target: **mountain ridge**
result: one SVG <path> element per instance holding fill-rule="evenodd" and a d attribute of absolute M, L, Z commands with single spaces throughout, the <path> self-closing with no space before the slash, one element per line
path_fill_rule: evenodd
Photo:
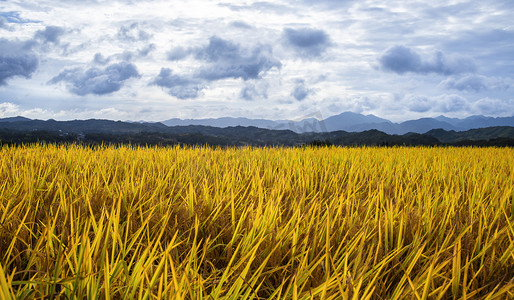
<path fill-rule="evenodd" d="M 309 144 L 316 145 L 331 145 L 352 146 L 365 145 L 369 146 L 416 145 L 430 146 L 449 145 L 504 146 L 514 146 L 514 126 L 501 126 L 476 129 L 461 132 L 453 130 L 434 129 L 422 134 L 413 132 L 406 133 L 402 135 L 391 134 L 375 129 L 371 129 L 360 132 L 350 132 L 342 130 L 331 131 L 298 133 L 287 129 L 268 129 L 251 126 L 246 127 L 236 126 L 222 128 L 198 125 L 178 126 L 169 127 L 161 123 L 133 123 L 118 121 L 93 119 L 85 120 L 62 121 L 50 120 L 27 120 L 22 118 L 8 120 L 0 119 L 0 144 L 17 144 L 47 142 L 54 143 L 79 143 L 88 145 L 115 144 L 158 145 L 174 145 L 178 144 L 193 145 L 236 146 L 296 146 Z"/>
<path fill-rule="evenodd" d="M 375 129 L 388 134 L 395 134 L 402 135 L 410 132 L 419 133 L 425 133 L 434 129 L 443 129 L 449 131 L 465 131 L 473 129 L 482 128 L 504 126 L 509 126 L 514 127 L 514 116 L 510 117 L 489 117 L 481 115 L 474 115 L 463 119 L 455 118 L 450 118 L 442 115 L 435 117 L 422 118 L 396 123 L 386 119 L 370 114 L 366 115 L 350 112 L 343 112 L 343 113 L 329 117 L 323 120 L 319 120 L 313 117 L 295 121 L 293 120 L 280 120 L 252 119 L 241 117 L 231 117 L 196 119 L 184 119 L 174 118 L 159 122 L 146 122 L 142 121 L 136 122 L 125 122 L 137 125 L 165 126 L 169 127 L 178 126 L 207 126 L 221 128 L 234 127 L 239 126 L 248 127 L 253 126 L 259 128 L 275 130 L 290 130 L 297 133 L 342 131 L 353 132 L 362 132 Z M 42 120 L 34 120 L 21 116 L 0 119 L 0 123 L 6 123 L 36 121 L 44 121 Z M 59 122 L 78 122 L 87 120 L 71 120 Z M 57 121 L 50 119 L 49 121 Z"/>
<path fill-rule="evenodd" d="M 159 122 L 168 126 L 176 126 L 195 125 L 210 126 L 222 128 L 234 126 L 252 126 L 269 129 L 288 129 L 297 133 L 314 132 L 328 132 L 342 130 L 349 132 L 361 132 L 374 129 L 390 134 L 404 134 L 409 132 L 424 133 L 434 129 L 442 128 L 446 130 L 465 131 L 472 129 L 502 126 L 514 126 L 514 116 L 510 117 L 490 117 L 479 115 L 471 116 L 463 119 L 440 116 L 433 118 L 422 118 L 396 123 L 389 120 L 372 115 L 373 114 L 366 115 L 350 112 L 343 112 L 343 113 L 329 117 L 323 120 L 319 120 L 311 118 L 298 121 L 234 118 L 229 117 L 201 119 L 181 119 L 175 118 Z"/>

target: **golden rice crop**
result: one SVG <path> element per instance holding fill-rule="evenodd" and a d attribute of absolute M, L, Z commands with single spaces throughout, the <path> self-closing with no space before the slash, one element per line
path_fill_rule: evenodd
<path fill-rule="evenodd" d="M 215 149 L 206 147 L 174 148 L 49 146 L 39 146 L 5 147 L 0 151 L 0 299 L 85 299 L 367 299 L 489 299 L 514 298 L 514 148 L 263 148 Z"/>

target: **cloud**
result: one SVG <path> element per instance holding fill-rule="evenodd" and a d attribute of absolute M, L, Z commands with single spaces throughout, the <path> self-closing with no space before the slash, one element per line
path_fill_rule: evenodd
<path fill-rule="evenodd" d="M 455 94 L 444 94 L 433 97 L 427 97 L 418 95 L 408 94 L 401 98 L 395 98 L 395 103 L 388 103 L 388 108 L 391 108 L 393 111 L 401 109 L 403 107 L 408 109 L 408 111 L 418 113 L 434 112 L 443 113 L 452 113 L 468 111 L 470 107 L 470 101 L 463 97 Z"/>
<path fill-rule="evenodd" d="M 5 117 L 16 116 L 19 110 L 19 106 L 13 103 L 7 102 L 4 102 L 0 103 L 0 117 L 4 118 Z"/>
<path fill-rule="evenodd" d="M 424 74 L 433 73 L 444 75 L 449 75 L 463 73 L 473 72 L 476 70 L 476 66 L 473 60 L 465 57 L 455 55 L 449 56 L 440 51 L 435 52 L 431 56 L 423 57 L 415 51 L 405 46 L 396 45 L 386 50 L 378 59 L 382 70 L 394 72 L 398 74 L 403 74 L 408 72 Z"/>
<path fill-rule="evenodd" d="M 112 64 L 103 69 L 97 68 L 91 68 L 84 71 L 82 68 L 77 68 L 63 71 L 57 76 L 53 78 L 49 81 L 49 84 L 55 84 L 59 82 L 64 81 L 67 85 L 68 90 L 72 93 L 81 96 L 89 94 L 102 95 L 109 94 L 120 90 L 126 80 L 140 77 L 136 67 L 132 63 L 120 62 L 122 63 Z"/>
<path fill-rule="evenodd" d="M 267 99 L 268 97 L 267 91 L 269 86 L 269 85 L 264 82 L 257 82 L 256 84 L 250 83 L 246 83 L 244 87 L 241 89 L 240 93 L 240 97 L 244 99 L 244 100 L 251 101 L 259 98 L 263 98 Z"/>
<path fill-rule="evenodd" d="M 464 98 L 458 95 L 452 95 L 442 95 L 435 98 L 433 110 L 436 111 L 447 113 L 464 111 L 464 110 L 468 109 L 468 101 Z"/>
<path fill-rule="evenodd" d="M 100 53 L 95 54 L 93 59 L 93 63 L 99 65 L 106 65 L 110 62 L 114 60 L 129 62 L 137 58 L 146 57 L 153 51 L 156 49 L 155 44 L 152 43 L 142 48 L 135 51 L 125 51 L 121 53 L 111 55 L 107 57 Z"/>
<path fill-rule="evenodd" d="M 472 105 L 472 109 L 473 113 L 485 115 L 495 115 L 510 116 L 514 116 L 514 99 L 507 99 L 503 100 L 499 99 L 493 99 L 486 97 L 475 101 Z"/>
<path fill-rule="evenodd" d="M 238 44 L 214 36 L 211 37 L 207 46 L 197 51 L 196 58 L 210 63 L 198 71 L 198 77 L 211 81 L 229 78 L 241 78 L 245 80 L 261 78 L 262 75 L 274 67 L 280 69 L 282 65 L 279 60 L 273 57 L 272 48 L 266 45 L 258 45 L 248 49 L 244 49 Z"/>
<path fill-rule="evenodd" d="M 431 112 L 446 113 L 468 113 L 486 115 L 514 116 L 514 99 L 498 99 L 486 97 L 475 101 L 469 100 L 461 96 L 453 94 L 444 94 L 439 96 L 428 98 L 423 96 L 413 95 L 407 95 L 402 99 L 401 103 L 407 107 L 409 111 L 419 113 Z"/>
<path fill-rule="evenodd" d="M 303 28 L 299 29 L 285 28 L 283 34 L 287 44 L 291 46 L 298 52 L 303 56 L 312 57 L 320 56 L 330 45 L 330 39 L 329 35 L 322 30 L 315 29 L 309 28 Z"/>
<path fill-rule="evenodd" d="M 234 21 L 230 23 L 231 26 L 236 28 L 245 29 L 250 29 L 253 27 L 247 23 L 243 21 Z"/>
<path fill-rule="evenodd" d="M 336 9 L 345 8 L 357 1 L 353 0 L 299 0 L 302 2 L 310 6 L 314 5 L 315 6 L 324 6 L 324 7 L 332 10 Z"/>
<path fill-rule="evenodd" d="M 409 95 L 405 97 L 404 98 L 403 102 L 405 103 L 407 107 L 410 111 L 415 112 L 421 113 L 426 112 L 433 108 L 433 104 L 427 97 L 414 95 Z"/>
<path fill-rule="evenodd" d="M 305 84 L 305 81 L 300 79 L 301 80 L 296 80 L 296 83 L 294 88 L 292 92 L 291 91 L 291 96 L 293 96 L 296 100 L 301 101 L 303 100 L 312 93 L 313 93 L 313 90 L 307 88 Z"/>
<path fill-rule="evenodd" d="M 362 113 L 366 111 L 372 111 L 379 108 L 387 100 L 383 97 L 355 96 L 340 98 L 341 97 L 328 98 L 324 98 L 322 101 L 327 104 L 327 107 L 330 111 L 330 115 L 334 115 L 341 112 L 345 111 L 349 111 L 357 113 Z"/>
<path fill-rule="evenodd" d="M 168 68 L 161 68 L 159 75 L 153 80 L 151 84 L 159 86 L 167 89 L 167 93 L 180 99 L 184 99 L 197 98 L 200 92 L 204 87 L 200 82 L 189 77 L 173 74 L 172 70 Z"/>
<path fill-rule="evenodd" d="M 45 43 L 52 43 L 56 45 L 60 44 L 60 37 L 64 34 L 65 30 L 61 27 L 55 26 L 48 26 L 43 30 L 39 30 L 35 33 L 34 38 L 42 41 Z"/>
<path fill-rule="evenodd" d="M 190 55 L 194 55 L 194 58 L 202 62 L 202 66 L 198 68 L 189 75 L 181 75 L 173 74 L 172 70 L 168 68 L 162 68 L 159 75 L 154 80 L 151 84 L 167 88 L 167 93 L 180 99 L 198 98 L 199 94 L 206 86 L 207 82 L 231 78 L 246 80 L 259 79 L 272 68 L 281 68 L 281 62 L 273 56 L 271 47 L 266 45 L 257 45 L 249 48 L 245 48 L 233 42 L 215 36 L 211 36 L 207 45 L 201 47 L 189 48 L 185 48 L 180 46 L 172 48 L 167 54 L 168 60 L 174 61 L 181 60 Z M 241 91 L 240 95 L 243 99 L 252 100 L 257 97 L 267 97 L 266 90 L 268 89 L 259 85 L 258 89 L 254 84 L 247 84 Z"/>
<path fill-rule="evenodd" d="M 150 53 L 151 52 L 155 50 L 156 48 L 155 44 L 151 43 L 141 49 L 140 48 L 137 52 L 137 55 L 140 57 L 145 57 L 149 55 Z"/>
<path fill-rule="evenodd" d="M 18 116 L 22 116 L 32 118 L 36 118 L 40 119 L 42 114 L 47 113 L 49 112 L 45 110 L 40 108 L 28 108 L 24 109 L 18 105 L 10 102 L 1 102 L 0 105 L 0 118 L 13 117 Z"/>
<path fill-rule="evenodd" d="M 131 112 L 129 108 L 121 109 L 113 107 L 106 107 L 94 109 L 85 109 L 73 108 L 66 110 L 53 110 L 37 107 L 27 108 L 11 102 L 0 102 L 0 118 L 22 116 L 29 118 L 42 120 L 49 119 L 63 120 L 78 119 L 89 119 L 93 118 L 98 119 L 125 120 L 137 117 L 139 118 L 144 109 L 138 109 Z"/>
<path fill-rule="evenodd" d="M 239 5 L 224 3 L 218 4 L 219 6 L 226 7 L 234 11 L 256 11 L 269 13 L 272 12 L 279 14 L 282 14 L 291 11 L 291 7 L 270 2 L 258 1 L 248 5 L 249 4 Z"/>
<path fill-rule="evenodd" d="M 111 59 L 111 57 L 106 57 L 101 54 L 102 53 L 97 53 L 94 55 L 93 62 L 96 64 L 101 65 L 105 65 L 109 63 Z"/>
<path fill-rule="evenodd" d="M 4 17 L 0 16 L 0 28 L 3 29 L 10 30 L 10 28 L 7 24 L 7 20 Z"/>
<path fill-rule="evenodd" d="M 505 83 L 502 79 L 498 78 L 494 78 L 488 77 L 481 75 L 472 74 L 468 74 L 459 78 L 453 77 L 447 79 L 441 82 L 440 86 L 446 89 L 453 89 L 462 91 L 477 92 L 493 90 L 504 90 L 509 88 L 509 84 Z"/>
<path fill-rule="evenodd" d="M 139 23 L 135 22 L 127 26 L 121 26 L 116 36 L 119 40 L 127 42 L 143 41 L 147 41 L 151 38 L 151 34 L 150 34 L 145 31 L 141 29 Z"/>
<path fill-rule="evenodd" d="M 170 51 L 167 52 L 167 59 L 171 61 L 175 61 L 184 59 L 186 57 L 192 53 L 191 49 L 187 49 L 183 47 L 180 46 L 172 48 Z"/>
<path fill-rule="evenodd" d="M 11 41 L 4 39 L 0 39 L 0 86 L 7 84 L 7 80 L 13 77 L 20 76 L 28 79 L 36 70 L 38 68 L 39 62 L 38 58 L 32 50 L 33 43 L 29 42 Z"/>
<path fill-rule="evenodd" d="M 8 23 L 15 23 L 19 24 L 28 23 L 40 23 L 37 21 L 35 21 L 27 19 L 20 17 L 20 12 L 16 11 L 10 11 L 8 12 L 0 12 L 0 18 L 2 18 Z"/>
<path fill-rule="evenodd" d="M 492 28 L 479 28 L 474 30 L 470 29 L 460 32 L 460 34 L 445 41 L 446 46 L 463 51 L 470 50 L 476 51 L 477 50 L 485 50 L 485 52 L 489 52 L 493 50 L 491 53 L 495 53 L 495 49 L 512 46 L 514 38 L 514 30 L 507 28 L 499 28 L 495 26 Z"/>

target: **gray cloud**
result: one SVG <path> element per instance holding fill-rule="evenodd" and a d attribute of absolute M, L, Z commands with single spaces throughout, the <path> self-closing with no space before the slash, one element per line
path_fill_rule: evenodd
<path fill-rule="evenodd" d="M 72 93 L 81 96 L 89 94 L 101 95 L 113 93 L 120 90 L 126 80 L 140 77 L 136 67 L 132 64 L 124 62 L 112 64 L 103 69 L 97 68 L 91 68 L 84 71 L 82 68 L 77 68 L 63 71 L 57 76 L 53 78 L 49 81 L 49 84 L 55 84 L 62 81 L 66 82 L 68 90 Z"/>
<path fill-rule="evenodd" d="M 267 91 L 268 87 L 269 86 L 265 83 L 260 82 L 260 83 L 255 84 L 251 83 L 244 84 L 246 85 L 241 89 L 240 93 L 240 97 L 244 99 L 244 100 L 251 101 L 259 98 L 263 98 L 267 99 L 268 97 Z"/>
<path fill-rule="evenodd" d="M 312 57 L 320 56 L 330 45 L 330 39 L 329 35 L 322 30 L 315 29 L 309 28 L 303 28 L 299 29 L 286 28 L 284 31 L 284 37 L 288 45 L 292 46 L 293 48 L 303 56 Z"/>
<path fill-rule="evenodd" d="M 4 39 L 0 39 L 0 85 L 6 85 L 8 79 L 18 76 L 29 79 L 36 70 L 39 64 L 38 58 L 32 50 L 33 43 L 29 42 L 11 41 Z"/>
<path fill-rule="evenodd" d="M 296 100 L 301 101 L 303 100 L 312 93 L 313 93 L 313 90 L 307 88 L 304 80 L 296 80 L 296 83 L 294 88 L 292 92 L 291 91 L 291 96 L 293 96 Z"/>
<path fill-rule="evenodd" d="M 125 51 L 119 54 L 115 54 L 109 57 L 109 59 L 115 59 L 124 61 L 129 62 L 135 59 L 145 57 L 149 55 L 154 49 L 155 51 L 155 46 L 154 44 L 150 44 L 142 48 L 135 51 Z"/>
<path fill-rule="evenodd" d="M 445 113 L 454 113 L 468 111 L 470 107 L 468 99 L 456 94 L 443 94 L 438 96 L 432 97 L 428 97 L 410 94 L 408 94 L 402 98 L 398 98 L 394 101 L 399 101 L 399 106 L 395 108 L 393 107 L 397 104 L 390 104 L 393 108 L 395 110 L 402 106 L 408 109 L 408 111 L 418 113 L 434 112 Z"/>
<path fill-rule="evenodd" d="M 345 8 L 357 1 L 354 0 L 297 0 L 297 2 L 302 2 L 310 6 L 313 5 L 323 6 L 330 9 L 334 9 Z"/>
<path fill-rule="evenodd" d="M 499 28 L 487 29 L 482 28 L 478 30 L 467 30 L 462 32 L 458 35 L 447 40 L 443 43 L 448 47 L 462 51 L 476 51 L 488 53 L 489 52 L 493 52 L 497 48 L 512 46 L 514 43 L 514 30 L 502 29 Z M 512 51 L 511 53 L 511 59 L 513 56 Z"/>
<path fill-rule="evenodd" d="M 96 64 L 101 65 L 105 65 L 109 63 L 111 59 L 111 57 L 106 57 L 101 54 L 102 53 L 97 53 L 94 55 L 93 62 Z"/>
<path fill-rule="evenodd" d="M 244 80 L 260 78 L 266 72 L 275 67 L 280 69 L 281 65 L 280 61 L 273 57 L 271 46 L 259 45 L 249 49 L 244 49 L 238 44 L 214 36 L 211 37 L 207 46 L 199 50 L 196 55 L 197 59 L 204 60 L 210 63 L 209 65 L 200 69 L 197 75 L 201 78 L 211 81 L 229 78 L 241 78 Z"/>
<path fill-rule="evenodd" d="M 65 32 L 66 31 L 62 28 L 57 26 L 47 26 L 44 30 L 40 30 L 35 33 L 34 38 L 42 41 L 45 43 L 52 43 L 58 45 L 60 42 L 60 38 Z"/>
<path fill-rule="evenodd" d="M 4 17 L 0 16 L 0 27 L 1 29 L 5 29 L 9 30 L 10 29 L 8 25 L 7 26 L 7 21 Z"/>
<path fill-rule="evenodd" d="M 492 90 L 504 90 L 509 88 L 509 84 L 505 83 L 502 79 L 496 78 L 492 78 L 480 75 L 472 74 L 468 74 L 459 78 L 453 77 L 447 79 L 441 82 L 439 85 L 446 89 L 453 89 L 463 91 L 476 92 Z"/>
<path fill-rule="evenodd" d="M 514 116 L 514 99 L 503 99 L 482 98 L 471 104 L 473 113 L 483 114 L 484 115 L 491 115 Z"/>
<path fill-rule="evenodd" d="M 181 75 L 173 74 L 172 70 L 168 68 L 162 68 L 159 75 L 155 78 L 152 84 L 166 88 L 169 94 L 180 99 L 198 98 L 200 92 L 206 87 L 206 82 L 220 80 L 229 78 L 238 79 L 240 78 L 246 81 L 252 79 L 260 79 L 266 72 L 275 67 L 281 69 L 281 62 L 273 56 L 271 46 L 259 45 L 248 48 L 243 48 L 239 44 L 214 36 L 209 39 L 209 45 L 194 48 L 174 47 L 167 54 L 167 59 L 172 61 L 181 60 L 191 55 L 205 64 L 190 75 Z M 256 89 L 255 85 L 247 84 L 241 91 L 240 95 L 243 99 L 250 100 L 256 97 L 267 97 L 265 89 Z"/>
<path fill-rule="evenodd" d="M 440 51 L 435 52 L 433 55 L 425 58 L 413 50 L 407 47 L 397 45 L 386 50 L 378 59 L 383 70 L 394 72 L 398 74 L 403 74 L 407 72 L 418 73 L 422 74 L 433 73 L 447 75 L 472 72 L 476 71 L 476 66 L 472 59 L 460 56 L 449 56 Z"/>
<path fill-rule="evenodd" d="M 433 106 L 433 105 L 427 97 L 421 96 L 411 95 L 409 95 L 405 97 L 403 101 L 406 105 L 410 111 L 421 113 L 429 111 Z"/>
<path fill-rule="evenodd" d="M 159 86 L 167 89 L 167 93 L 180 99 L 184 99 L 197 98 L 200 92 L 204 87 L 201 83 L 194 79 L 189 77 L 173 74 L 172 70 L 168 68 L 161 68 L 159 75 L 155 78 L 151 84 Z"/>
<path fill-rule="evenodd" d="M 0 12 L 0 17 L 4 19 L 8 23 L 15 23 L 19 24 L 28 23 L 40 23 L 40 22 L 32 20 L 22 18 L 21 16 L 20 18 L 20 12 L 16 11 L 11 11 L 7 12 Z"/>
<path fill-rule="evenodd" d="M 151 52 L 155 50 L 156 48 L 155 44 L 151 43 L 152 44 L 149 44 L 143 48 L 138 50 L 137 53 L 138 56 L 140 57 L 144 57 L 148 56 Z"/>
<path fill-rule="evenodd" d="M 93 63 L 99 65 L 106 65 L 110 62 L 114 60 L 119 60 L 129 62 L 137 58 L 145 57 L 149 55 L 156 48 L 153 43 L 135 51 L 125 51 L 121 53 L 111 55 L 107 57 L 100 53 L 95 54 L 93 59 Z"/>
<path fill-rule="evenodd" d="M 253 27 L 247 23 L 243 21 L 234 21 L 230 23 L 231 26 L 242 29 L 250 29 Z"/>
<path fill-rule="evenodd" d="M 113 55 L 113 58 L 116 58 L 126 62 L 128 62 L 132 61 L 135 56 L 138 54 L 130 51 L 125 51 L 120 54 Z"/>
<path fill-rule="evenodd" d="M 241 89 L 240 96 L 242 98 L 249 101 L 254 100 L 258 94 L 254 85 L 246 85 Z"/>
<path fill-rule="evenodd" d="M 444 40 L 442 44 L 447 49 L 460 53 L 464 53 L 477 59 L 480 65 L 480 71 L 484 74 L 499 76 L 511 75 L 514 68 L 514 51 L 511 50 L 514 48 L 514 30 L 508 26 L 502 26 L 501 23 L 495 23 L 492 27 L 488 26 L 475 28 L 461 32 Z M 512 23 L 508 14 L 504 14 L 505 21 Z"/>
<path fill-rule="evenodd" d="M 269 2 L 262 1 L 258 1 L 253 3 L 249 5 L 239 5 L 224 3 L 219 4 L 219 6 L 226 7 L 234 11 L 243 11 L 247 10 L 265 12 L 267 13 L 272 12 L 280 14 L 283 13 L 288 12 L 292 9 L 287 6 Z"/>
<path fill-rule="evenodd" d="M 192 51 L 191 49 L 187 49 L 183 47 L 180 46 L 172 48 L 170 51 L 167 52 L 167 58 L 168 60 L 173 61 L 181 60 L 190 55 Z"/>
<path fill-rule="evenodd" d="M 434 110 L 437 111 L 447 113 L 454 112 L 458 112 L 466 110 L 468 107 L 468 101 L 464 98 L 458 95 L 441 95 L 435 99 L 435 105 Z"/>
<path fill-rule="evenodd" d="M 127 26 L 121 26 L 116 36 L 119 40 L 127 42 L 144 41 L 148 40 L 151 38 L 151 34 L 150 34 L 145 31 L 141 29 L 139 23 L 135 22 Z"/>

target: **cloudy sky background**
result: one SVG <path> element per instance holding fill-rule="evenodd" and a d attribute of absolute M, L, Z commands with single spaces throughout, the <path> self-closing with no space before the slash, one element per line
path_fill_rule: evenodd
<path fill-rule="evenodd" d="M 0 0 L 0 118 L 21 115 L 32 118 L 59 120 L 97 118 L 158 121 L 176 117 L 182 118 L 239 117 L 277 119 L 296 119 L 313 114 L 326 117 L 346 111 L 375 115 L 395 121 L 442 115 L 460 117 L 481 114 L 491 116 L 514 116 L 514 2 L 510 0 L 470 1 L 386 1 L 361 0 L 231 1 L 183 1 L 19 0 Z"/>

